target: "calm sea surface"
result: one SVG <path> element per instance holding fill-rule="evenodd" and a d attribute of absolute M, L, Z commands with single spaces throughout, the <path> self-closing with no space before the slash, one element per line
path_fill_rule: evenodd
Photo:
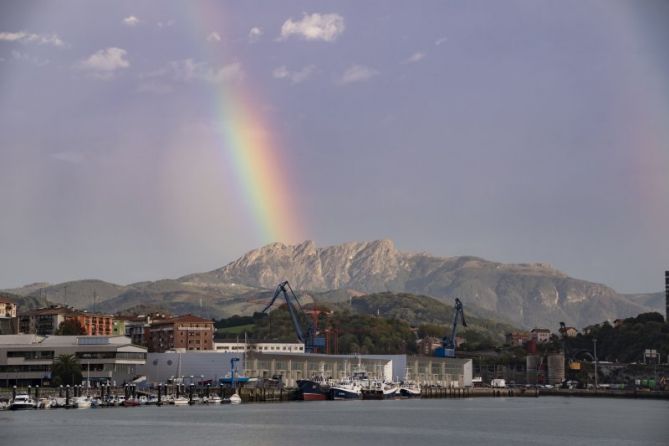
<path fill-rule="evenodd" d="M 80 410 L 51 410 L 18 412 L 0 411 L 0 445 L 123 445 L 181 446 L 188 445 L 311 445 L 315 446 L 396 445 L 536 445 L 669 445 L 669 401 L 653 401 L 543 397 L 539 398 L 495 398 L 376 401 L 306 402 L 212 406 L 112 408 Z"/>

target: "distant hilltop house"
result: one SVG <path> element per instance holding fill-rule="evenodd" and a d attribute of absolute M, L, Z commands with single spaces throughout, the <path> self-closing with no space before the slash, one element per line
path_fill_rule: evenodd
<path fill-rule="evenodd" d="M 17 305 L 13 302 L 5 298 L 0 297 L 0 318 L 15 318 L 17 315 Z"/>
<path fill-rule="evenodd" d="M 560 333 L 565 337 L 576 337 L 578 333 L 578 330 L 574 327 L 565 327 L 560 329 Z"/>
<path fill-rule="evenodd" d="M 17 305 L 13 302 L 5 298 L 0 297 L 0 335 L 15 334 L 17 333 Z"/>
<path fill-rule="evenodd" d="M 535 328 L 530 331 L 530 332 L 532 340 L 533 340 L 537 343 L 544 343 L 549 341 L 550 340 L 551 332 L 550 330 L 541 328 Z"/>
<path fill-rule="evenodd" d="M 55 335 L 62 323 L 68 321 L 77 321 L 81 326 L 85 335 L 92 336 L 111 336 L 113 333 L 113 317 L 110 315 L 91 313 L 74 309 L 70 307 L 57 305 L 32 310 L 18 316 L 19 324 L 19 332 L 23 334 L 35 334 L 41 336 L 46 336 Z"/>
<path fill-rule="evenodd" d="M 505 341 L 507 345 L 513 346 L 517 346 L 521 347 L 525 345 L 532 337 L 529 332 L 509 332 L 511 333 L 506 333 L 505 337 Z"/>

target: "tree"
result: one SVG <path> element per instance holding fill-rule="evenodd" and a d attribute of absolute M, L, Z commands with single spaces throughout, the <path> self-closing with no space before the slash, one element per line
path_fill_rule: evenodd
<path fill-rule="evenodd" d="M 80 363 L 73 354 L 64 354 L 57 357 L 52 367 L 52 378 L 55 385 L 71 385 L 80 384 L 82 380 L 82 375 Z"/>
<path fill-rule="evenodd" d="M 75 319 L 67 319 L 60 324 L 55 334 L 60 335 L 68 336 L 85 335 L 86 333 L 82 325 Z"/>

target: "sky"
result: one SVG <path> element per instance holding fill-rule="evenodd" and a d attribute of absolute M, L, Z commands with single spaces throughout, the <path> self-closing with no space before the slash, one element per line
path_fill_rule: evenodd
<path fill-rule="evenodd" d="M 669 262 L 669 2 L 607 0 L 407 1 L 34 1 L 1 1 L 0 7 L 0 289 L 41 281 L 51 282 L 95 278 L 123 284 L 213 270 L 266 243 L 312 240 L 319 246 L 391 238 L 400 250 L 444 256 L 473 255 L 500 262 L 546 262 L 574 277 L 609 285 L 621 292 L 660 291 Z"/>

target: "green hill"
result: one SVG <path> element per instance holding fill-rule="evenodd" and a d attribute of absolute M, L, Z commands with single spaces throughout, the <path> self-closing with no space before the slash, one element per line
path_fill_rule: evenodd
<path fill-rule="evenodd" d="M 599 360 L 615 362 L 642 362 L 644 351 L 648 349 L 655 349 L 662 359 L 669 357 L 669 324 L 664 321 L 664 317 L 657 312 L 640 314 L 636 317 L 626 318 L 617 326 L 612 326 L 609 321 L 589 327 L 588 334 L 579 334 L 573 338 L 565 338 L 564 343 L 568 356 L 578 356 L 580 352 L 593 352 L 593 340 L 597 338 L 597 355 Z"/>
<path fill-rule="evenodd" d="M 316 303 L 319 312 L 318 325 L 322 332 L 330 332 L 330 341 L 333 351 L 336 342 L 338 353 L 368 353 L 375 354 L 413 353 L 417 352 L 416 341 L 423 336 L 441 337 L 450 332 L 453 314 L 453 307 L 426 296 L 420 296 L 404 293 L 380 293 L 353 297 L 347 303 L 341 302 L 332 304 Z M 287 309 L 285 305 L 275 309 L 268 315 L 255 314 L 252 318 L 237 318 L 239 325 L 244 325 L 248 335 L 255 339 L 271 339 L 287 341 L 293 341 L 297 338 Z M 516 329 L 508 324 L 474 316 L 467 316 L 465 307 L 465 313 L 468 326 L 459 328 L 457 334 L 466 340 L 464 349 L 475 349 L 503 344 L 505 332 Z M 236 336 L 240 331 L 233 330 L 235 317 L 218 321 L 217 326 L 221 327 L 220 336 L 229 337 L 233 332 Z M 302 326 L 306 328 L 306 315 L 300 314 Z M 314 307 L 308 305 L 307 310 Z"/>

